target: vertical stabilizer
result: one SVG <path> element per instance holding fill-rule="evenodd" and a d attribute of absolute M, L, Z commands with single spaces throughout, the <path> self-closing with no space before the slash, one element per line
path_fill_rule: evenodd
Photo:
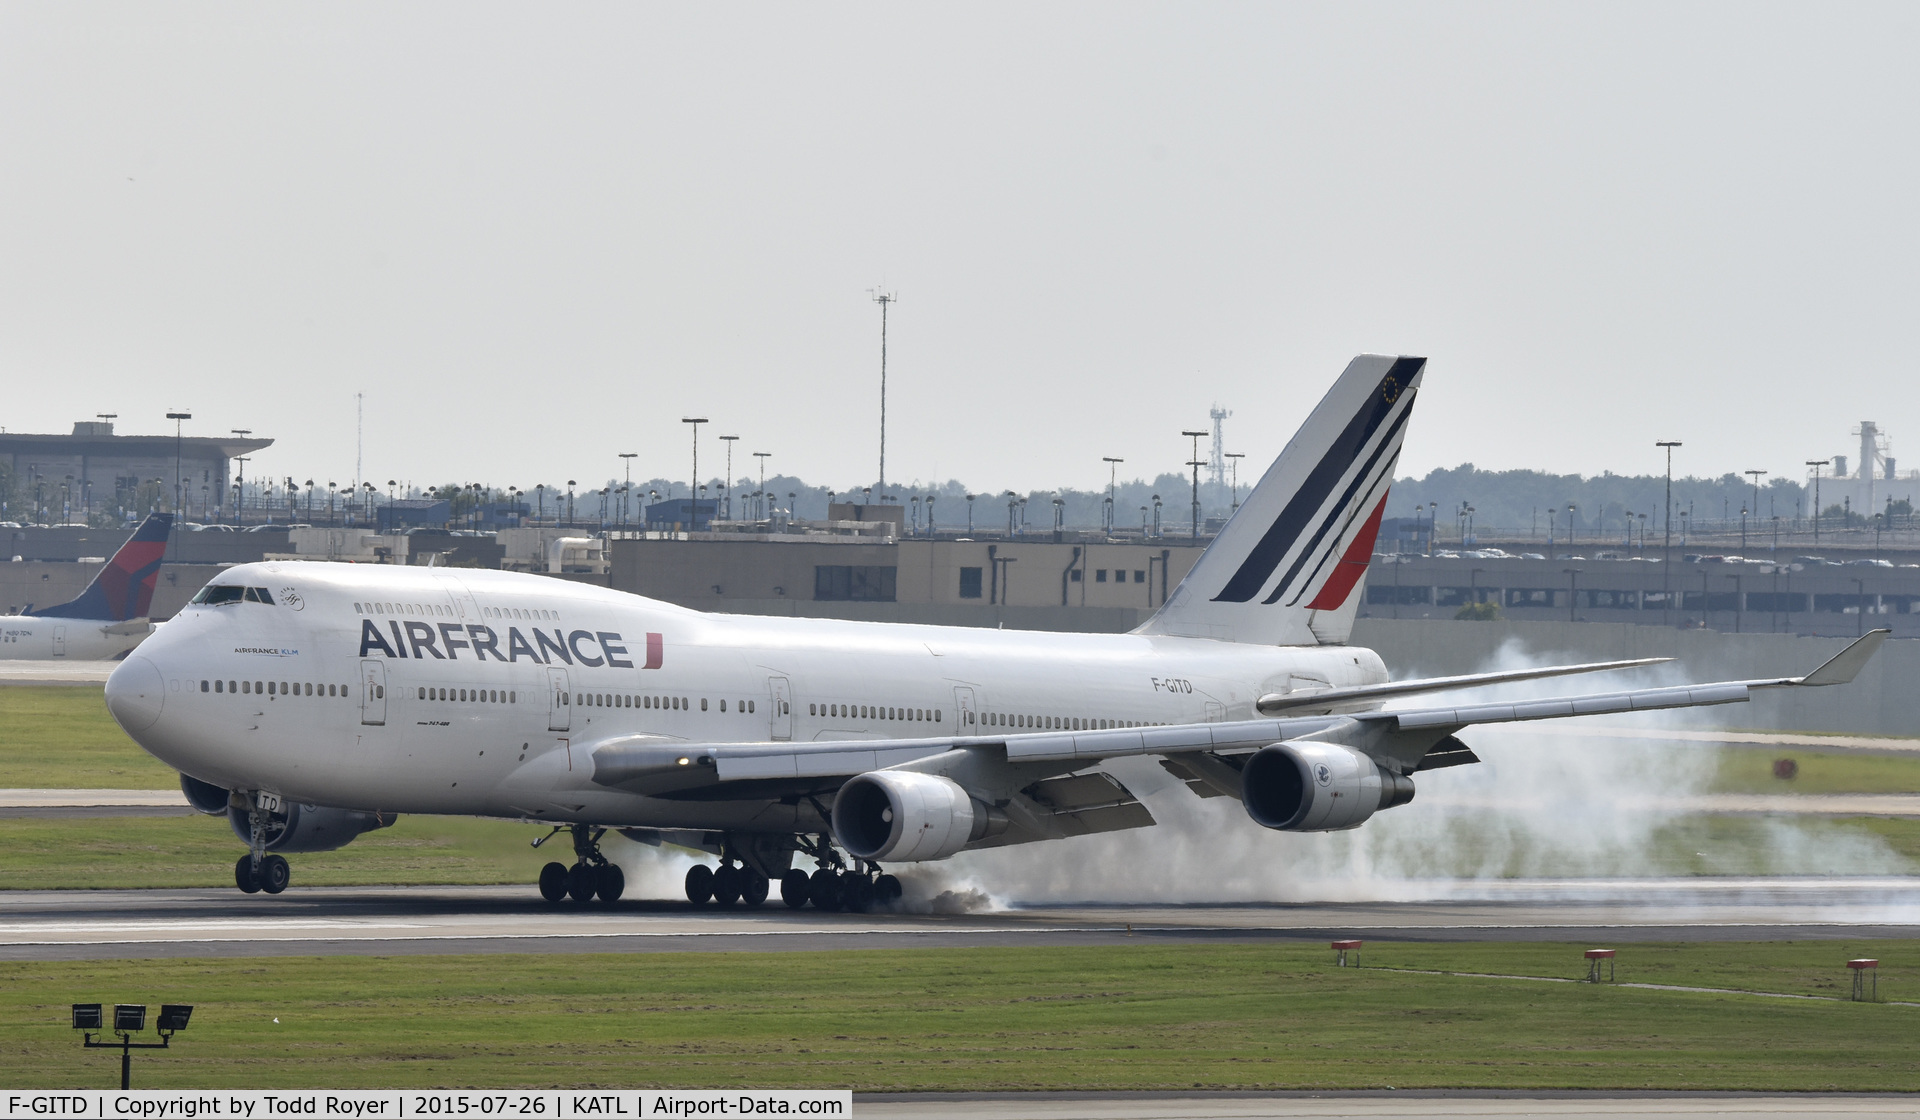
<path fill-rule="evenodd" d="M 26 611 L 32 616 L 97 620 L 115 622 L 146 617 L 149 612 L 159 569 L 165 554 L 173 520 L 172 514 L 152 513 L 144 520 L 130 539 L 123 544 L 78 598 L 67 603 Z"/>
<path fill-rule="evenodd" d="M 1413 402 L 1423 375 L 1425 358 L 1363 355 L 1354 359 L 1164 606 L 1137 632 L 1201 637 L 1260 644 L 1299 645 L 1343 643 L 1350 634 Z"/>

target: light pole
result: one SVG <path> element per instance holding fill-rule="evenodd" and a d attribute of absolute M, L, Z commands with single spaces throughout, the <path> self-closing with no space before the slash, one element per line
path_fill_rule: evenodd
<path fill-rule="evenodd" d="M 882 313 L 880 380 L 879 475 L 876 483 L 884 492 L 885 486 L 885 440 L 887 349 L 887 318 L 890 304 L 898 299 L 897 294 L 874 288 L 872 295 L 875 302 L 880 305 Z"/>
<path fill-rule="evenodd" d="M 1814 547 L 1818 548 L 1821 512 L 1820 499 L 1820 469 L 1829 464 L 1831 460 L 1805 460 L 1805 465 L 1813 468 L 1814 472 L 1813 531 Z"/>
<path fill-rule="evenodd" d="M 1662 563 L 1663 589 L 1662 601 L 1663 609 L 1662 625 L 1667 625 L 1670 620 L 1671 596 L 1671 576 L 1670 572 L 1671 556 L 1671 524 L 1673 513 L 1671 490 L 1672 462 L 1672 448 L 1684 445 L 1679 441 L 1656 441 L 1656 446 L 1666 450 L 1666 486 L 1665 499 L 1666 507 Z"/>
<path fill-rule="evenodd" d="M 1231 475 L 1232 497 L 1231 512 L 1237 512 L 1238 507 L 1237 484 L 1237 471 L 1238 461 L 1245 457 L 1244 453 L 1224 453 L 1224 457 L 1231 461 Z"/>
<path fill-rule="evenodd" d="M 724 519 L 732 521 L 733 515 L 731 504 L 731 456 L 733 445 L 740 437 L 736 435 L 723 435 L 718 437 L 726 444 L 726 475 L 723 481 Z"/>
<path fill-rule="evenodd" d="M 1107 531 L 1110 536 L 1115 528 L 1113 517 L 1117 492 L 1117 466 L 1125 460 L 1117 457 L 1103 457 L 1103 461 L 1108 463 L 1110 467 L 1110 480 L 1109 493 L 1107 501 Z"/>
<path fill-rule="evenodd" d="M 112 1033 L 119 1035 L 119 1042 L 94 1041 L 94 1032 L 106 1033 L 103 1004 L 72 1004 L 72 1028 L 83 1032 L 83 1048 L 118 1048 L 122 1050 L 120 1089 L 130 1090 L 130 1049 L 165 1049 L 170 1047 L 171 1036 L 187 1028 L 193 1009 L 193 1005 L 163 1004 L 154 1025 L 161 1041 L 155 1043 L 133 1043 L 131 1035 L 146 1029 L 147 1005 L 114 1005 Z"/>
<path fill-rule="evenodd" d="M 969 537 L 973 536 L 975 530 L 974 513 L 974 503 L 978 495 L 974 493 L 967 493 L 965 496 L 968 506 L 968 533 Z"/>
<path fill-rule="evenodd" d="M 575 488 L 577 484 L 576 480 L 570 478 L 567 482 L 567 524 L 570 529 L 574 525 L 575 503 Z"/>
<path fill-rule="evenodd" d="M 631 461 L 638 453 L 618 453 L 625 467 L 625 484 L 622 489 L 621 525 L 623 532 L 627 527 L 627 495 L 631 489 Z"/>
<path fill-rule="evenodd" d="M 1209 431 L 1199 431 L 1183 430 L 1181 434 L 1193 438 L 1193 456 L 1188 465 L 1193 466 L 1192 503 L 1192 522 L 1191 533 L 1192 539 L 1197 540 L 1200 505 L 1198 497 L 1198 471 L 1203 462 L 1198 459 L 1198 439 L 1210 435 Z"/>
<path fill-rule="evenodd" d="M 165 417 L 176 421 L 176 460 L 175 505 L 176 513 L 180 510 L 182 498 L 182 450 L 183 446 L 182 421 L 193 418 L 191 412 L 167 412 Z"/>
<path fill-rule="evenodd" d="M 688 531 L 690 535 L 697 524 L 699 494 L 698 469 L 697 465 L 698 455 L 698 425 L 708 422 L 707 418 L 682 417 L 682 422 L 692 426 L 692 481 L 689 492 L 690 510 L 688 521 Z"/>
<path fill-rule="evenodd" d="M 762 504 L 762 508 L 758 513 L 758 517 L 763 519 L 766 515 L 765 506 L 766 502 L 765 485 L 765 461 L 772 453 L 762 452 L 754 452 L 754 456 L 759 462 L 759 486 L 758 495 Z"/>

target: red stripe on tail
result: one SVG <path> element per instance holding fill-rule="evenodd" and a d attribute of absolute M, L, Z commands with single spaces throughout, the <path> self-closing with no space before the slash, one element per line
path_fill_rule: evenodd
<path fill-rule="evenodd" d="M 1335 610 L 1342 606 L 1367 569 L 1387 501 L 1384 493 L 1382 499 L 1361 529 L 1314 600 L 1307 605 L 1309 610 Z"/>

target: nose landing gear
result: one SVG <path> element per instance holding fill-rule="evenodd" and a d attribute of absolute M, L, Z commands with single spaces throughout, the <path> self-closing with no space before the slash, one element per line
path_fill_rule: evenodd
<path fill-rule="evenodd" d="M 264 892 L 273 896 L 283 892 L 290 883 L 291 874 L 290 865 L 284 857 L 266 852 L 267 811 L 260 806 L 257 799 L 252 799 L 249 813 L 250 851 L 235 863 L 235 884 L 244 893 L 251 894 Z"/>
<path fill-rule="evenodd" d="M 570 831 L 577 861 L 570 866 L 556 861 L 544 865 L 539 877 L 540 894 L 549 902 L 557 904 L 570 898 L 583 905 L 597 897 L 608 904 L 617 901 L 624 891 L 624 872 L 601 853 L 599 845 L 607 830 L 586 825 L 555 826 L 554 831 L 532 842 L 536 849 L 561 831 Z"/>

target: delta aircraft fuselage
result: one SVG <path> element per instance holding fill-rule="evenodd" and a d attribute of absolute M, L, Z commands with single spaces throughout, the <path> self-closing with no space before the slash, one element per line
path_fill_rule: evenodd
<path fill-rule="evenodd" d="M 0 615 L 0 660 L 113 660 L 139 645 L 154 628 L 147 619 L 114 622 L 91 619 L 26 615 Z"/>
<path fill-rule="evenodd" d="M 384 812 L 470 814 L 630 826 L 782 832 L 821 830 L 827 823 L 812 801 L 654 799 L 593 784 L 593 748 L 613 740 L 722 743 L 992 736 L 1049 729 L 1086 730 L 1254 718 L 1254 701 L 1273 693 L 1379 683 L 1387 674 L 1373 651 L 1352 647 L 1275 647 L 1156 635 L 1090 635 L 702 613 L 602 588 L 536 576 L 490 571 L 272 562 L 230 568 L 128 660 L 122 672 L 145 675 L 158 697 L 137 736 L 161 760 L 207 783 L 268 791 L 293 801 Z"/>

